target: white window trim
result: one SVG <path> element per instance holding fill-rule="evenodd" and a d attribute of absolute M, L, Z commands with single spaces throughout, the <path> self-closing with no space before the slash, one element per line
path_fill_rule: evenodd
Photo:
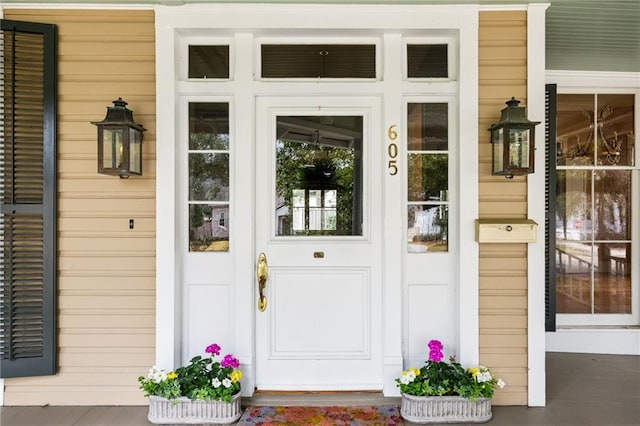
<path fill-rule="evenodd" d="M 412 82 L 435 82 L 458 81 L 458 41 L 457 37 L 451 35 L 433 36 L 427 37 L 410 36 L 403 39 L 402 59 L 403 71 L 403 79 Z M 408 77 L 408 62 L 407 53 L 408 45 L 443 45 L 447 45 L 447 77 L 438 78 L 432 77 Z"/>
<path fill-rule="evenodd" d="M 640 313 L 637 309 L 634 316 L 625 315 L 632 321 L 629 325 L 611 326 L 614 322 L 620 322 L 624 315 L 601 315 L 587 316 L 575 314 L 561 314 L 557 316 L 557 330 L 546 334 L 547 351 L 621 354 L 640 355 L 640 329 L 631 326 L 637 326 Z M 546 82 L 557 84 L 558 92 L 563 94 L 624 93 L 635 94 L 635 110 L 640 112 L 640 73 L 601 72 L 546 70 Z M 640 262 L 635 254 L 632 258 L 632 272 L 634 281 L 632 305 L 638 309 L 640 302 Z M 640 228 L 636 214 L 636 221 L 632 226 L 632 253 L 637 254 L 640 250 Z M 637 170 L 632 180 L 632 191 L 636 192 L 640 185 L 640 181 Z M 635 196 L 631 211 L 640 212 L 640 197 Z M 640 168 L 640 150 L 636 149 L 635 170 Z M 640 121 L 636 117 L 634 133 L 640 134 Z M 581 320 L 584 324 L 576 325 L 576 320 Z"/>

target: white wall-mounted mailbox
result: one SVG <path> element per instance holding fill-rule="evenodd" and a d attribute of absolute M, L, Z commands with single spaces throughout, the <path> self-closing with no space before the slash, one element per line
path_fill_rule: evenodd
<path fill-rule="evenodd" d="M 480 243 L 523 243 L 536 242 L 536 236 L 538 224 L 534 221 L 529 219 L 476 219 L 476 241 Z"/>

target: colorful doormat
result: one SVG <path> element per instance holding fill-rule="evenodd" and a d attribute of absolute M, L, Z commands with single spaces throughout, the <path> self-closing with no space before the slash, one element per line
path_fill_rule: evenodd
<path fill-rule="evenodd" d="M 321 407 L 299 406 L 250 406 L 244 412 L 237 425 L 284 426 L 306 426 L 310 425 L 331 426 L 378 426 L 403 425 L 398 406 L 325 406 Z"/>

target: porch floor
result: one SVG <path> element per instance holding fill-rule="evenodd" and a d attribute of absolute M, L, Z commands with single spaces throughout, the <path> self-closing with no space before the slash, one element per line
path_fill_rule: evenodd
<path fill-rule="evenodd" d="M 640 356 L 547 353 L 547 406 L 543 408 L 532 408 L 517 406 L 494 406 L 491 425 L 608 425 L 640 425 Z M 0 426 L 34 426 L 38 425 L 57 426 L 97 426 L 101 425 L 132 426 L 148 425 L 146 406 L 40 406 L 34 407 L 0 407 Z M 377 393 L 321 393 L 317 394 L 278 395 L 262 394 L 243 400 L 243 405 L 356 405 L 399 404 L 399 398 L 385 398 Z"/>

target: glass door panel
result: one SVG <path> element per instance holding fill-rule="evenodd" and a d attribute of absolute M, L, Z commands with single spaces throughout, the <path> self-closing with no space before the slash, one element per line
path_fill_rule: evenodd
<path fill-rule="evenodd" d="M 363 120 L 362 116 L 278 116 L 277 120 L 276 153 L 276 236 L 362 235 L 362 148 Z"/>

